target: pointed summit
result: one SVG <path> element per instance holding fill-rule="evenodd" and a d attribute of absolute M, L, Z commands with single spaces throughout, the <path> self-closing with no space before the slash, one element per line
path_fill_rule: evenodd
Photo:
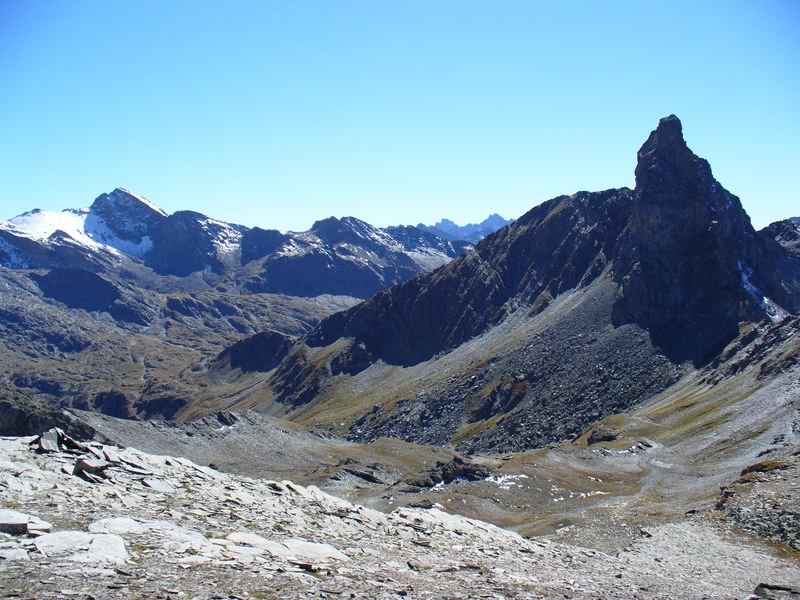
<path fill-rule="evenodd" d="M 657 128 L 651 132 L 647 140 L 638 151 L 635 175 L 637 192 L 648 193 L 652 187 L 661 188 L 667 186 L 693 187 L 713 179 L 708 162 L 698 157 L 689 149 L 684 141 L 681 122 L 674 114 L 661 119 Z"/>
<path fill-rule="evenodd" d="M 678 152 L 686 150 L 686 145 L 683 138 L 682 125 L 677 116 L 673 115 L 660 119 L 658 126 L 650 135 L 637 154 L 638 161 L 641 162 L 644 157 L 655 154 L 676 156 Z"/>
<path fill-rule="evenodd" d="M 699 364 L 714 354 L 738 333 L 738 321 L 756 321 L 764 315 L 765 295 L 781 303 L 790 301 L 771 262 L 763 257 L 775 255 L 775 249 L 756 234 L 738 198 L 726 190 L 714 179 L 709 163 L 692 152 L 684 142 L 680 119 L 672 115 L 662 119 L 637 154 L 636 183 L 631 219 L 617 249 L 614 264 L 620 291 L 614 307 L 614 324 L 634 322 L 646 327 L 677 363 L 689 359 Z"/>
<path fill-rule="evenodd" d="M 103 219 L 113 233 L 117 235 L 120 239 L 136 243 L 140 243 L 144 237 L 150 234 L 167 216 L 165 212 L 146 199 L 122 188 L 116 188 L 110 193 L 105 193 L 97 197 L 91 207 L 91 212 Z"/>

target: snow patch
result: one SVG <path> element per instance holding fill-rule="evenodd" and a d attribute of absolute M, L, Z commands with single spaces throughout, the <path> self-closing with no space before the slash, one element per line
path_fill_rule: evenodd
<path fill-rule="evenodd" d="M 3 267 L 14 269 L 26 269 L 31 267 L 21 256 L 17 248 L 16 248 L 4 240 L 0 238 L 0 254 L 4 254 L 8 257 L 2 265 Z"/>
<path fill-rule="evenodd" d="M 274 253 L 276 257 L 290 257 L 302 255 L 309 251 L 309 244 L 303 243 L 299 243 L 295 239 L 291 239 L 286 242 Z"/>
<path fill-rule="evenodd" d="M 90 209 L 70 209 L 58 212 L 36 209 L 22 214 L 2 224 L 3 228 L 16 235 L 26 237 L 40 241 L 45 241 L 56 231 L 62 231 L 77 241 L 91 246 L 94 242 L 84 234 L 84 222 Z"/>
<path fill-rule="evenodd" d="M 206 217 L 205 219 L 198 221 L 202 229 L 208 233 L 215 248 L 218 256 L 226 256 L 234 253 L 240 248 L 242 236 L 243 235 L 241 230 L 225 222 Z"/>
<path fill-rule="evenodd" d="M 485 481 L 497 484 L 502 490 L 507 490 L 519 484 L 521 479 L 527 479 L 529 476 L 522 474 L 508 474 L 504 475 L 495 475 L 487 477 Z"/>
<path fill-rule="evenodd" d="M 773 323 L 778 322 L 789 316 L 789 313 L 771 299 L 763 294 L 763 293 L 750 279 L 754 271 L 741 260 L 736 262 L 740 273 L 742 285 L 747 292 L 751 294 Z"/>
<path fill-rule="evenodd" d="M 142 258 L 152 247 L 152 240 L 145 235 L 138 243 L 121 239 L 113 232 L 102 218 L 88 208 L 51 211 L 37 209 L 22 214 L 6 222 L 0 222 L 0 228 L 18 236 L 35 240 L 46 244 L 54 233 L 61 231 L 77 243 L 93 250 L 104 250 L 115 254 L 123 253 Z"/>

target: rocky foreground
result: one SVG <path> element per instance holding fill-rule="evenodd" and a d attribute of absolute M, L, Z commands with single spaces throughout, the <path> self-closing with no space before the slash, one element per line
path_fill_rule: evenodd
<path fill-rule="evenodd" d="M 700 598 L 795 597 L 800 568 L 797 561 L 699 520 L 663 525 L 643 532 L 638 541 L 615 557 L 589 549 L 524 538 L 495 526 L 433 509 L 404 508 L 385 514 L 338 499 L 310 486 L 229 475 L 184 459 L 151 455 L 136 450 L 75 441 L 56 429 L 36 437 L 0 438 L 0 596 L 18 598 L 70 597 L 75 598 L 391 598 L 395 597 L 484 598 Z"/>

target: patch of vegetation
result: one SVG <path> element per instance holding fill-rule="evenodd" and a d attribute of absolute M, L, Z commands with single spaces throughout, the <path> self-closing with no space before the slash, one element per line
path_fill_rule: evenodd
<path fill-rule="evenodd" d="M 504 415 L 500 414 L 501 415 L 496 415 L 486 420 L 470 423 L 460 428 L 454 435 L 451 440 L 454 445 L 462 441 L 468 439 L 494 426 L 501 421 Z"/>
<path fill-rule="evenodd" d="M 789 468 L 795 464 L 793 460 L 786 458 L 772 458 L 756 463 L 745 468 L 741 471 L 740 475 L 744 476 L 751 473 L 766 473 Z"/>

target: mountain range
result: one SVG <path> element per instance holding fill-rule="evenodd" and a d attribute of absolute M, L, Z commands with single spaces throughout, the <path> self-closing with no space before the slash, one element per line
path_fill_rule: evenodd
<path fill-rule="evenodd" d="M 95 272 L 129 270 L 142 271 L 142 266 L 157 276 L 202 279 L 210 285 L 241 289 L 245 293 L 276 293 L 307 297 L 329 294 L 366 298 L 383 289 L 444 264 L 468 247 L 466 242 L 447 240 L 410 226 L 379 229 L 352 217 L 323 219 L 315 223 L 309 231 L 292 233 L 226 223 L 192 211 L 181 211 L 168 215 L 146 199 L 126 190 L 118 188 L 97 198 L 89 208 L 54 211 L 33 210 L 0 224 L 0 265 L 16 269 L 77 268 Z"/>
<path fill-rule="evenodd" d="M 554 197 L 472 244 L 445 238 L 470 235 L 441 221 L 442 237 L 418 227 L 376 228 L 351 217 L 320 220 L 307 232 L 282 232 L 227 224 L 187 210 L 170 215 L 122 188 L 99 197 L 89 209 L 27 213 L 0 225 L 0 433 L 33 434 L 55 425 L 73 434 L 140 448 L 181 478 L 199 469 L 166 454 L 245 476 L 285 478 L 388 512 L 403 509 L 459 514 L 584 549 L 628 556 L 629 571 L 602 576 L 624 581 L 616 597 L 668 597 L 634 553 L 648 545 L 647 565 L 663 557 L 682 594 L 706 575 L 690 568 L 682 550 L 709 546 L 707 555 L 746 556 L 751 572 L 788 579 L 762 588 L 796 594 L 800 505 L 800 218 L 790 218 L 755 231 L 738 198 L 717 182 L 707 161 L 690 151 L 677 116 L 662 118 L 636 154 L 635 186 Z M 310 527 L 352 514 L 316 513 L 301 505 Z M 442 573 L 398 563 L 391 572 L 413 571 L 430 583 Z M 775 569 L 754 562 L 759 552 L 775 559 Z M 136 474 L 136 465 L 116 463 L 111 468 Z M 120 453 L 94 444 L 81 452 Z M 229 479 L 227 485 L 243 489 L 250 483 Z M 316 491 L 302 496 L 314 507 Z"/>
<path fill-rule="evenodd" d="M 461 240 L 476 243 L 488 235 L 513 222 L 513 220 L 506 219 L 495 213 L 480 223 L 461 226 L 448 219 L 443 219 L 434 225 L 430 226 L 419 223 L 417 228 L 434 234 L 445 239 L 454 240 Z"/>
<path fill-rule="evenodd" d="M 557 197 L 540 205 L 439 270 L 389 289 L 352 308 L 328 317 L 294 344 L 281 346 L 282 361 L 270 356 L 267 366 L 276 370 L 242 404 L 365 442 L 387 435 L 419 443 L 448 444 L 467 452 L 524 450 L 573 437 L 603 417 L 632 408 L 677 382 L 683 374 L 711 363 L 743 333 L 763 324 L 782 323 L 800 311 L 800 262 L 791 238 L 798 222 L 789 221 L 755 232 L 738 199 L 714 180 L 708 162 L 694 155 L 685 144 L 680 121 L 672 115 L 662 120 L 638 152 L 635 187 Z"/>
<path fill-rule="evenodd" d="M 0 356 L 8 382 L 56 404 L 94 409 L 124 417 L 175 417 L 196 393 L 181 385 L 176 374 L 190 369 L 203 358 L 211 358 L 244 336 L 268 329 L 292 336 L 306 332 L 324 316 L 347 307 L 387 287 L 437 268 L 472 246 L 465 242 L 446 240 L 410 226 L 380 229 L 352 217 L 320 219 L 307 232 L 281 232 L 226 223 L 189 210 L 168 215 L 145 198 L 121 188 L 99 196 L 89 208 L 54 211 L 33 210 L 0 224 L 0 330 L 4 343 Z"/>

